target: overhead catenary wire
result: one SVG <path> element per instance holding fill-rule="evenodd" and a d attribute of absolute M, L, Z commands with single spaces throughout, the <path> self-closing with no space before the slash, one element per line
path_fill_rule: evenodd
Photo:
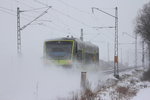
<path fill-rule="evenodd" d="M 35 2 L 40 4 L 46 7 L 50 6 L 38 0 L 34 0 Z M 68 27 L 69 26 L 63 23 L 62 22 L 61 20 L 62 25 L 63 24 Z M 53 16 L 52 14 L 51 16 Z"/>
<path fill-rule="evenodd" d="M 134 43 L 117 43 L 120 45 L 132 45 L 136 43 Z"/>
<path fill-rule="evenodd" d="M 4 7 L 1 7 L 0 5 L 0 11 L 14 16 L 18 16 L 16 14 L 16 11 L 12 9 Z M 36 18 L 34 16 L 28 15 L 23 13 L 22 16 L 23 14 L 23 19 L 28 20 L 29 21 L 29 17 Z M 23 10 L 22 12 L 32 11 L 37 10 L 43 9 L 48 7 L 42 7 L 40 8 L 36 8 L 29 10 Z M 26 18 L 27 16 L 28 18 Z M 15 1 L 16 1 L 17 0 L 15 0 Z M 26 16 L 26 17 L 25 18 L 25 16 Z"/>
<path fill-rule="evenodd" d="M 81 24 L 86 26 L 90 26 L 89 25 L 71 16 L 62 12 L 61 12 L 56 9 L 54 9 L 58 11 L 56 12 L 59 12 L 59 15 L 61 13 L 63 15 Z M 33 0 L 43 5 L 48 6 L 48 5 L 41 2 L 37 0 Z M 29 10 L 25 10 L 28 11 L 30 11 L 35 10 L 37 9 L 33 9 Z M 36 8 L 39 9 L 43 9 L 41 8 Z M 63 24 L 65 23 L 60 22 Z M 67 25 L 66 25 L 67 27 L 69 26 Z M 44 6 L 43 8 L 45 8 Z M 30 17 L 32 17 L 31 15 Z M 17 0 L 15 0 L 15 1 L 16 1 Z M 61 1 L 62 1 L 63 0 L 61 0 Z M 71 6 L 70 5 L 70 7 L 71 7 Z M 26 16 L 26 15 L 25 14 L 25 16 Z M 28 15 L 27 14 L 27 16 L 28 16 Z"/>
<path fill-rule="evenodd" d="M 56 0 L 58 1 L 65 5 L 66 6 L 71 8 L 77 11 L 87 14 L 92 14 L 88 12 L 87 12 L 76 7 L 69 4 L 62 0 Z"/>
<path fill-rule="evenodd" d="M 88 40 L 91 41 L 94 39 L 94 40 L 102 33 L 97 33 L 97 34 L 93 36 L 93 37 Z"/>
<path fill-rule="evenodd" d="M 52 25 L 57 27 L 58 28 L 55 28 L 53 29 L 60 30 L 60 27 L 63 31 L 64 32 L 65 32 L 64 27 L 61 26 L 53 21 L 47 23 L 52 23 Z M 47 21 L 46 20 L 46 22 L 47 22 Z M 59 26 L 59 29 L 58 27 Z"/>
<path fill-rule="evenodd" d="M 38 3 L 46 7 L 50 6 L 38 0 L 34 0 L 34 2 Z"/>
<path fill-rule="evenodd" d="M 61 31 L 61 33 L 65 31 L 60 30 L 60 29 L 49 26 L 45 24 L 41 24 L 41 26 L 46 27 L 44 28 L 50 29 L 50 28 L 54 31 L 56 31 L 60 33 Z"/>
<path fill-rule="evenodd" d="M 40 10 L 48 7 L 43 7 L 41 8 L 36 8 L 29 10 L 24 10 L 21 12 L 27 12 L 30 11 L 28 12 L 35 10 Z M 27 17 L 30 18 L 28 17 L 33 18 L 35 18 L 35 16 L 34 17 L 32 13 L 32 15 L 30 15 L 26 13 L 22 13 L 22 15 Z M 46 18 L 45 21 L 46 23 Z M 42 10 L 42 12 L 43 12 L 43 11 Z M 47 13 L 48 13 L 48 12 L 47 11 Z M 47 19 L 47 21 L 48 21 L 48 20 Z M 34 15 L 35 15 L 35 14 L 34 14 Z"/>
<path fill-rule="evenodd" d="M 37 12 L 35 11 L 39 10 L 49 7 L 49 6 L 44 7 L 46 6 L 38 8 L 34 8 L 34 7 L 28 4 L 23 1 L 15 0 L 12 1 L 22 4 L 24 4 L 22 5 L 30 8 L 32 9 L 22 11 L 25 12 Z M 15 10 L 15 12 L 16 12 L 16 11 Z"/>
<path fill-rule="evenodd" d="M 35 0 L 33 1 L 46 7 L 48 6 L 48 5 L 38 0 Z M 61 23 L 62 24 L 68 27 L 68 25 L 64 23 L 60 20 L 58 18 L 57 22 L 59 20 Z M 52 16 L 55 18 L 55 16 L 51 15 Z M 48 14 L 49 14 L 49 13 L 48 12 Z"/>
<path fill-rule="evenodd" d="M 88 16 L 93 18 L 92 15 L 94 14 L 91 14 L 91 13 L 78 8 L 79 7 L 76 7 L 72 5 L 71 5 L 63 0 L 56 0 L 63 4 L 67 7 L 71 8 L 77 11 L 82 13 L 90 15 Z M 86 26 L 90 26 L 91 28 L 91 26 L 87 24 L 83 22 L 81 23 L 85 25 L 86 24 Z"/>
<path fill-rule="evenodd" d="M 10 12 L 0 9 L 1 12 L 6 13 L 13 16 L 18 16 L 15 14 Z"/>
<path fill-rule="evenodd" d="M 47 13 L 52 17 L 59 23 L 65 26 L 63 27 L 67 27 L 65 28 L 69 29 L 67 28 L 71 29 L 69 28 L 78 29 L 77 27 L 70 25 L 69 25 L 63 21 L 63 20 L 59 18 L 59 14 L 58 16 L 53 14 Z"/>
<path fill-rule="evenodd" d="M 6 13 L 13 16 L 17 16 L 18 15 L 14 12 L 17 12 L 8 8 L 2 7 L 0 7 L 0 11 L 4 13 Z M 25 15 L 25 16 L 22 17 L 24 19 L 28 21 L 29 21 L 29 19 L 25 17 L 26 16 L 29 17 L 29 16 Z"/>
<path fill-rule="evenodd" d="M 17 2 L 18 5 L 19 3 L 24 5 L 22 6 L 30 7 L 28 8 L 32 8 L 34 7 L 30 5 L 23 2 L 23 0 L 22 1 L 16 0 L 14 0 L 12 1 Z"/>
<path fill-rule="evenodd" d="M 65 23 L 61 20 L 60 20 L 59 16 L 55 16 L 52 14 L 49 15 L 52 16 L 54 18 L 58 17 L 57 18 L 57 20 L 56 21 L 67 27 L 69 27 L 69 25 Z M 48 12 L 48 14 L 49 14 L 49 13 Z"/>
<path fill-rule="evenodd" d="M 8 8 L 2 7 L 0 5 L 0 9 L 6 10 L 9 11 L 16 13 L 16 11 Z"/>
<path fill-rule="evenodd" d="M 59 32 L 62 32 L 62 30 L 58 29 L 61 27 L 63 30 L 64 31 L 65 31 L 63 26 L 61 26 L 61 25 L 57 23 L 56 24 L 54 20 L 45 19 L 41 20 L 43 19 L 39 20 L 36 20 L 36 22 L 41 22 L 37 24 L 40 25 L 44 26 L 48 28 L 49 27 L 45 24 L 41 23 L 42 22 L 46 23 L 45 22 L 48 24 L 51 24 L 51 22 L 53 26 L 57 26 L 57 28 L 53 28 L 51 29 L 59 30 Z M 61 22 L 61 24 L 65 26 L 65 27 L 70 28 L 68 24 L 67 26 L 66 24 Z M 52 16 L 55 18 L 55 16 L 51 15 Z M 49 14 L 48 11 L 47 14 Z M 58 20 L 59 19 L 55 20 L 58 21 Z M 51 26 L 50 25 L 50 27 L 51 27 Z M 58 27 L 59 25 L 59 28 Z"/>
<path fill-rule="evenodd" d="M 75 18 L 70 15 L 66 14 L 65 13 L 53 8 L 51 9 L 59 13 L 60 14 L 65 16 L 81 24 L 89 27 L 90 25 L 87 24 Z M 33 0 L 36 2 L 47 7 L 48 7 L 48 5 L 38 0 Z"/>
<path fill-rule="evenodd" d="M 23 12 L 28 12 L 35 11 L 47 8 L 48 7 L 42 7 L 40 8 L 35 8 L 27 10 L 23 10 Z"/>
<path fill-rule="evenodd" d="M 5 7 L 0 7 L 0 11 L 6 13 L 10 15 L 17 16 L 15 12 L 17 12 L 13 10 Z"/>
<path fill-rule="evenodd" d="M 21 28 L 19 29 L 22 30 L 32 23 L 38 19 L 46 13 L 47 13 L 47 12 L 51 7 L 50 5 L 46 10 L 37 17 L 27 24 L 25 25 Z"/>
<path fill-rule="evenodd" d="M 53 8 L 51 9 L 53 10 L 64 16 L 68 17 L 70 19 L 74 20 L 74 21 L 79 23 L 85 26 L 90 27 L 91 27 L 91 26 L 75 18 L 67 14 L 65 14 L 65 13 Z"/>
<path fill-rule="evenodd" d="M 56 12 L 57 12 L 57 13 L 62 15 L 76 22 L 81 24 L 82 25 L 87 26 L 85 27 L 91 28 L 92 26 L 74 17 L 59 10 L 54 8 L 51 9 Z M 46 7 L 49 5 L 47 4 L 46 4 L 38 0 L 34 0 L 35 2 L 40 4 Z M 63 1 L 62 0 L 62 2 L 63 2 Z M 64 1 L 64 3 L 65 3 L 65 2 Z M 66 3 L 66 5 L 67 5 L 67 4 Z M 81 12 L 81 11 L 80 10 L 80 12 Z M 90 13 L 89 12 L 89 14 L 90 14 Z M 68 25 L 67 24 L 67 26 L 68 26 Z"/>

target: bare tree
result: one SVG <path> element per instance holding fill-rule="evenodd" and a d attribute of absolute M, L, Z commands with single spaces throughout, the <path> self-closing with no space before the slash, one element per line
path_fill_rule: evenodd
<path fill-rule="evenodd" d="M 149 59 L 150 57 L 150 2 L 146 4 L 145 4 L 141 10 L 139 12 L 137 18 L 136 16 L 136 20 L 135 33 L 140 35 L 143 39 L 148 45 L 149 55 Z M 149 66 L 150 68 L 150 64 L 149 62 Z M 149 60 L 150 62 L 150 59 Z"/>
<path fill-rule="evenodd" d="M 149 78 L 150 74 L 150 2 L 146 4 L 145 4 L 141 10 L 139 12 L 137 18 L 136 16 L 136 20 L 135 33 L 140 35 L 147 44 L 148 45 L 149 57 L 149 70 L 143 74 L 143 80 L 149 80 L 150 82 L 150 76 Z"/>

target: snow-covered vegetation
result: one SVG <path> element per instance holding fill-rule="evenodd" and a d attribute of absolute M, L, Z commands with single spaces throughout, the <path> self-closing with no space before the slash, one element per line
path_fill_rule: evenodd
<path fill-rule="evenodd" d="M 135 69 L 134 70 L 127 72 L 122 73 L 119 80 L 112 77 L 113 76 L 107 76 L 106 74 L 106 79 L 104 80 L 99 81 L 99 83 L 94 89 L 89 86 L 92 86 L 88 84 L 87 89 L 84 91 L 81 90 L 80 92 L 74 92 L 70 98 L 64 99 L 65 100 L 130 100 L 137 95 L 137 94 L 141 89 L 148 88 L 150 87 L 150 82 L 148 81 L 141 81 L 141 79 L 143 76 L 144 69 Z M 135 98 L 134 100 L 136 100 Z"/>

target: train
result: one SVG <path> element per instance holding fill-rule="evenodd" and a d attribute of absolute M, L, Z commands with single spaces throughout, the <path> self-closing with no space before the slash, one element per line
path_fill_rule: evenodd
<path fill-rule="evenodd" d="M 82 64 L 92 64 L 90 63 L 98 64 L 99 62 L 99 50 L 98 46 L 95 45 L 89 42 L 86 42 L 81 40 L 77 38 L 71 37 L 62 37 L 64 38 L 60 38 L 48 40 L 47 39 L 44 43 L 44 63 L 46 64 L 53 63 L 57 65 L 64 66 L 71 66 L 75 63 Z"/>

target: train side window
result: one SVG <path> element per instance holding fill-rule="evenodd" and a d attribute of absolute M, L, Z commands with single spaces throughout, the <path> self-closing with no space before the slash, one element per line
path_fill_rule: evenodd
<path fill-rule="evenodd" d="M 75 53 L 78 53 L 78 49 L 77 42 L 75 48 Z"/>
<path fill-rule="evenodd" d="M 82 51 L 80 50 L 78 50 L 77 54 L 77 58 L 80 62 L 82 59 Z"/>

